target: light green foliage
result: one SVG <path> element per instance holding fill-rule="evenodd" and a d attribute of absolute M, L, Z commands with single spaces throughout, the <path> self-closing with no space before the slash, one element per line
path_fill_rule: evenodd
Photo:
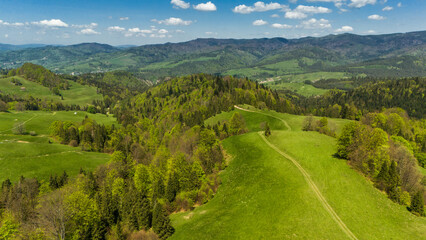
<path fill-rule="evenodd" d="M 232 135 L 241 134 L 245 132 L 246 130 L 246 126 L 245 121 L 241 114 L 239 112 L 235 112 L 232 116 L 229 121 L 230 127 L 230 132 Z"/>
<path fill-rule="evenodd" d="M 97 206 L 94 200 L 89 198 L 89 196 L 80 191 L 76 191 L 67 196 L 64 200 L 65 210 L 66 208 L 66 214 L 69 218 L 68 225 L 68 234 L 67 234 L 70 239 L 79 239 L 86 238 L 90 237 L 93 226 L 96 221 L 97 217 Z"/>
<path fill-rule="evenodd" d="M 142 164 L 140 164 L 136 166 L 136 168 L 134 178 L 135 187 L 140 191 L 148 195 L 150 195 L 152 182 L 152 179 L 149 171 L 150 171 L 149 167 L 146 166 Z"/>
<path fill-rule="evenodd" d="M 0 240 L 10 240 L 15 239 L 15 237 L 18 232 L 19 225 L 16 222 L 13 217 L 10 213 L 4 213 L 2 217 L 1 215 L 0 222 Z"/>
<path fill-rule="evenodd" d="M 111 156 L 110 161 L 112 163 L 119 163 L 124 161 L 126 157 L 125 156 L 123 152 L 119 151 L 115 151 Z"/>
<path fill-rule="evenodd" d="M 113 182 L 111 191 L 113 196 L 115 197 L 117 196 L 121 198 L 122 197 L 123 197 L 124 190 L 125 186 L 125 183 L 123 178 L 117 177 Z"/>

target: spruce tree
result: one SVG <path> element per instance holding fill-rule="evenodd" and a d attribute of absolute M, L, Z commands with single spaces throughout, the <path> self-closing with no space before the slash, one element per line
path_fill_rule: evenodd
<path fill-rule="evenodd" d="M 264 133 L 266 137 L 270 136 L 271 135 L 271 131 L 269 125 L 269 124 L 267 121 L 265 124 L 265 132 Z"/>
<path fill-rule="evenodd" d="M 171 226 L 171 222 L 166 212 L 161 204 L 157 203 L 154 209 L 152 225 L 154 231 L 160 238 L 161 239 L 166 239 L 171 236 L 174 232 L 175 231 L 173 227 Z"/>
<path fill-rule="evenodd" d="M 411 202 L 410 210 L 414 213 L 420 215 L 420 216 L 424 216 L 424 202 L 423 195 L 422 191 L 418 191 L 414 196 Z"/>
<path fill-rule="evenodd" d="M 378 175 L 377 176 L 377 187 L 382 190 L 386 189 L 389 183 L 389 168 L 388 163 L 386 160 L 382 165 L 381 169 Z"/>

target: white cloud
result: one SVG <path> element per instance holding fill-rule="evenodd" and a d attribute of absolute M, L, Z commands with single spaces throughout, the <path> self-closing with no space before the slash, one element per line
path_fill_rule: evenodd
<path fill-rule="evenodd" d="M 171 0 L 171 2 L 169 2 L 175 6 L 172 7 L 179 9 L 177 8 L 188 9 L 190 6 L 190 4 L 181 0 Z"/>
<path fill-rule="evenodd" d="M 41 26 L 52 27 L 66 27 L 70 26 L 66 23 L 59 19 L 52 19 L 50 20 L 42 20 L 38 22 L 32 22 L 32 24 Z"/>
<path fill-rule="evenodd" d="M 86 29 L 84 29 L 79 32 L 80 33 L 86 35 L 97 35 L 101 33 L 97 32 L 94 30 L 90 28 Z"/>
<path fill-rule="evenodd" d="M 0 25 L 9 26 L 20 27 L 26 25 L 23 23 L 18 22 L 12 23 L 6 22 L 2 20 L 0 20 Z"/>
<path fill-rule="evenodd" d="M 268 24 L 267 21 L 265 21 L 261 19 L 259 20 L 255 20 L 252 24 L 255 26 L 260 26 Z"/>
<path fill-rule="evenodd" d="M 383 8 L 382 11 L 389 11 L 393 10 L 393 7 L 389 6 L 387 6 Z"/>
<path fill-rule="evenodd" d="M 342 26 L 342 27 L 336 30 L 335 31 L 335 32 L 340 33 L 346 32 L 350 32 L 354 30 L 353 27 L 349 26 Z"/>
<path fill-rule="evenodd" d="M 293 27 L 291 25 L 283 24 L 275 23 L 271 25 L 273 28 L 284 29 L 288 29 Z"/>
<path fill-rule="evenodd" d="M 288 9 L 288 6 L 277 3 L 272 2 L 268 4 L 263 3 L 265 2 L 258 1 L 252 6 L 248 6 L 244 4 L 236 6 L 233 10 L 234 13 L 247 14 L 254 12 L 263 12 L 273 10 L 283 9 L 286 10 Z"/>
<path fill-rule="evenodd" d="M 97 27 L 99 25 L 96 23 L 89 23 L 91 24 L 79 25 L 71 25 L 71 27 L 76 28 L 92 28 L 92 29 Z"/>
<path fill-rule="evenodd" d="M 299 7 L 298 5 L 294 11 L 312 14 L 326 13 L 330 13 L 332 12 L 329 8 L 318 6 L 320 7 L 315 6 L 311 6 L 299 5 Z"/>
<path fill-rule="evenodd" d="M 201 3 L 197 5 L 195 5 L 192 7 L 196 10 L 201 11 L 216 11 L 217 9 L 215 5 L 215 4 L 210 1 L 206 3 Z"/>
<path fill-rule="evenodd" d="M 185 31 L 178 29 L 174 31 L 177 33 L 185 33 Z"/>
<path fill-rule="evenodd" d="M 352 2 L 348 5 L 351 7 L 360 8 L 365 6 L 369 4 L 374 5 L 376 2 L 376 0 L 349 0 Z"/>
<path fill-rule="evenodd" d="M 129 20 L 129 17 L 120 17 L 119 20 L 124 21 L 125 20 Z"/>
<path fill-rule="evenodd" d="M 327 13 L 331 13 L 332 11 L 331 9 L 323 7 L 311 6 L 299 5 L 293 10 L 287 11 L 285 15 L 285 18 L 292 19 L 301 19 L 306 18 L 310 13 L 310 15 L 314 14 Z"/>
<path fill-rule="evenodd" d="M 5 34 L 4 37 L 7 38 L 10 36 L 7 34 Z"/>
<path fill-rule="evenodd" d="M 147 30 L 136 28 L 132 28 L 127 30 L 131 33 L 138 33 L 149 34 L 153 33 L 153 30 Z M 154 30 L 155 32 L 155 29 Z"/>
<path fill-rule="evenodd" d="M 164 29 L 161 29 L 159 30 L 158 31 L 159 34 L 164 34 L 168 33 L 168 30 Z"/>
<path fill-rule="evenodd" d="M 277 14 L 272 14 L 271 17 L 274 18 L 279 18 L 279 15 Z"/>
<path fill-rule="evenodd" d="M 189 25 L 193 22 L 188 20 L 188 21 L 183 20 L 180 18 L 170 17 L 169 19 L 162 20 L 158 20 L 154 19 L 152 21 L 160 24 L 171 25 Z"/>
<path fill-rule="evenodd" d="M 125 28 L 124 28 L 117 26 L 112 26 L 107 28 L 108 31 L 119 32 L 125 31 Z"/>
<path fill-rule="evenodd" d="M 324 19 L 320 19 L 318 20 L 314 18 L 311 18 L 311 19 L 304 21 L 299 26 L 299 27 L 307 29 L 318 29 L 331 28 L 331 25 L 328 20 Z"/>
<path fill-rule="evenodd" d="M 369 30 L 365 33 L 371 34 L 375 34 L 377 32 L 374 30 Z"/>
<path fill-rule="evenodd" d="M 397 5 L 397 7 L 402 7 L 402 3 L 400 1 Z"/>
<path fill-rule="evenodd" d="M 206 35 L 211 35 L 209 36 L 214 35 L 218 35 L 218 33 L 216 32 L 205 32 Z"/>
<path fill-rule="evenodd" d="M 384 20 L 385 18 L 385 17 L 375 14 L 373 15 L 368 16 L 368 19 L 373 20 Z"/>
<path fill-rule="evenodd" d="M 300 12 L 292 11 L 288 11 L 290 12 L 286 12 L 284 17 L 290 19 L 302 19 L 307 18 L 307 14 Z"/>

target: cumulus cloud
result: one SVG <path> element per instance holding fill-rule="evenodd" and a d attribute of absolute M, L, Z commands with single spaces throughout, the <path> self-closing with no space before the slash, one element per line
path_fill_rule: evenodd
<path fill-rule="evenodd" d="M 307 18 L 307 14 L 300 12 L 292 11 L 288 11 L 290 12 L 286 12 L 284 17 L 290 19 L 302 19 Z"/>
<path fill-rule="evenodd" d="M 129 20 L 129 17 L 120 17 L 119 20 L 124 21 L 125 20 Z"/>
<path fill-rule="evenodd" d="M 351 7 L 360 8 L 365 6 L 369 4 L 373 5 L 376 4 L 376 0 L 349 0 L 352 2 L 348 5 Z"/>
<path fill-rule="evenodd" d="M 184 9 L 188 9 L 190 6 L 190 4 L 181 0 L 171 0 L 171 2 L 170 2 L 173 6 L 173 7 L 178 9 L 179 8 Z"/>
<path fill-rule="evenodd" d="M 393 7 L 389 6 L 387 6 L 383 8 L 382 11 L 389 11 L 393 10 Z"/>
<path fill-rule="evenodd" d="M 291 25 L 283 24 L 275 23 L 271 25 L 271 27 L 279 29 L 288 29 L 293 27 Z"/>
<path fill-rule="evenodd" d="M 218 33 L 216 32 L 205 32 L 205 34 L 210 36 L 214 35 L 218 35 Z"/>
<path fill-rule="evenodd" d="M 36 22 L 32 22 L 32 24 L 41 26 L 50 27 L 66 27 L 70 26 L 66 23 L 59 19 L 52 19 L 50 20 L 43 20 Z"/>
<path fill-rule="evenodd" d="M 400 1 L 397 5 L 397 7 L 402 7 L 402 3 Z"/>
<path fill-rule="evenodd" d="M 161 29 L 159 30 L 158 31 L 159 34 L 164 34 L 168 33 L 168 30 L 164 29 Z"/>
<path fill-rule="evenodd" d="M 365 33 L 371 34 L 375 34 L 377 32 L 374 30 L 369 30 Z"/>
<path fill-rule="evenodd" d="M 299 5 L 293 10 L 287 11 L 285 15 L 285 18 L 292 19 L 302 19 L 307 17 L 308 15 L 328 13 L 331 13 L 332 11 L 331 9 L 324 7 L 311 6 Z"/>
<path fill-rule="evenodd" d="M 299 26 L 299 27 L 307 29 L 320 29 L 331 28 L 331 23 L 330 25 L 329 20 L 324 19 L 320 19 L 318 20 L 314 18 L 311 18 L 311 19 L 304 21 Z"/>
<path fill-rule="evenodd" d="M 201 11 L 216 11 L 217 9 L 215 5 L 215 4 L 210 1 L 206 3 L 201 3 L 197 5 L 195 5 L 192 7 L 196 10 Z"/>
<path fill-rule="evenodd" d="M 134 37 L 132 36 L 141 37 L 160 38 L 172 37 L 173 36 L 169 35 L 169 31 L 165 29 L 158 29 L 154 26 L 151 26 L 151 29 L 141 29 L 137 27 L 133 28 L 129 28 L 126 32 L 123 32 L 125 37 Z M 182 32 L 184 31 L 179 30 L 175 30 L 176 33 Z"/>
<path fill-rule="evenodd" d="M 277 3 L 272 2 L 268 4 L 263 3 L 265 2 L 258 1 L 252 6 L 248 6 L 244 4 L 236 6 L 233 10 L 234 13 L 247 14 L 249 14 L 253 12 L 263 12 L 273 10 L 283 9 L 284 10 L 288 10 L 288 6 Z"/>
<path fill-rule="evenodd" d="M 350 32 L 354 30 L 353 27 L 349 26 L 342 26 L 342 27 L 336 30 L 335 31 L 335 32 L 340 33 L 346 32 Z"/>
<path fill-rule="evenodd" d="M 5 22 L 7 21 L 0 20 L 0 25 L 7 26 L 11 26 L 20 27 L 26 25 L 23 23 L 17 22 L 13 23 Z"/>
<path fill-rule="evenodd" d="M 117 26 L 110 26 L 112 27 L 108 27 L 107 30 L 109 31 L 116 32 L 120 32 L 125 31 L 125 28 L 124 28 Z"/>
<path fill-rule="evenodd" d="M 277 14 L 272 14 L 271 17 L 274 18 L 279 18 L 279 15 Z"/>
<path fill-rule="evenodd" d="M 368 19 L 373 20 L 384 20 L 385 18 L 385 17 L 375 14 L 373 15 L 368 16 Z"/>
<path fill-rule="evenodd" d="M 96 23 L 89 23 L 91 24 L 76 25 L 72 24 L 74 25 L 71 25 L 71 27 L 76 28 L 95 28 L 99 25 Z"/>
<path fill-rule="evenodd" d="M 159 20 L 153 19 L 152 21 L 160 24 L 171 25 L 189 25 L 193 22 L 191 21 L 187 21 L 183 20 L 180 18 L 170 17 L 170 18 L 163 20 Z"/>
<path fill-rule="evenodd" d="M 79 32 L 80 34 L 89 35 L 96 35 L 100 34 L 100 33 L 90 28 L 86 29 L 84 29 Z"/>
<path fill-rule="evenodd" d="M 255 20 L 253 23 L 254 26 L 260 26 L 268 24 L 267 21 L 265 21 L 261 19 L 259 20 Z"/>
<path fill-rule="evenodd" d="M 131 33 L 138 33 L 149 34 L 153 33 L 153 30 L 149 30 L 136 28 L 131 28 L 127 30 Z"/>

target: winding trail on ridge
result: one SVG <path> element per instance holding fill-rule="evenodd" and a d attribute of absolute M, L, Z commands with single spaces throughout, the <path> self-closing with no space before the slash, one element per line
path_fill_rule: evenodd
<path fill-rule="evenodd" d="M 266 138 L 262 132 L 258 132 L 263 141 L 270 147 L 282 156 L 287 159 L 291 161 L 298 169 L 302 174 L 308 184 L 315 194 L 318 199 L 321 203 L 325 209 L 342 230 L 350 239 L 355 240 L 359 240 L 351 231 L 341 219 L 327 201 L 310 176 L 306 170 L 300 165 L 298 161 L 289 155 L 282 151 L 266 139 Z M 264 113 L 250 110 L 239 107 L 235 105 L 234 107 L 237 109 L 248 112 L 256 113 L 272 117 L 281 120 L 285 125 L 291 132 L 291 128 L 287 122 L 283 119 Z"/>

